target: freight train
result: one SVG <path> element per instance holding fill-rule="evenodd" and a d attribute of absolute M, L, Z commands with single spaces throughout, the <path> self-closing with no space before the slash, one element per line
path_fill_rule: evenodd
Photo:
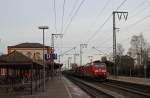
<path fill-rule="evenodd" d="M 82 77 L 86 77 L 89 78 L 87 77 L 97 79 L 101 79 L 105 80 L 107 77 L 107 66 L 104 62 L 98 61 L 94 61 L 94 62 L 86 64 L 87 65 L 77 67 L 73 69 L 72 68 L 72 72 L 75 76 Z"/>

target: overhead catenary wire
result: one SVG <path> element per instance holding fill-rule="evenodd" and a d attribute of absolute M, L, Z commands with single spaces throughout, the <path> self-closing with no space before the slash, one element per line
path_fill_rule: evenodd
<path fill-rule="evenodd" d="M 86 43 L 89 43 L 93 38 L 94 40 L 94 38 L 97 34 L 104 26 L 107 22 L 111 19 L 112 15 L 109 15 L 102 25 L 95 31 L 93 35 L 89 37 Z"/>
<path fill-rule="evenodd" d="M 96 24 L 97 20 L 97 18 L 101 16 L 103 11 L 104 11 L 110 2 L 110 0 L 107 0 L 106 2 L 96 17 L 95 19 L 94 17 L 94 21 L 91 22 L 89 27 L 91 30 L 91 26 L 92 27 Z M 90 30 L 87 30 L 88 33 Z"/>
<path fill-rule="evenodd" d="M 124 0 L 116 9 L 115 11 L 118 11 L 121 7 L 127 0 Z"/>
<path fill-rule="evenodd" d="M 134 23 L 130 24 L 124 28 L 125 30 L 131 28 L 135 27 L 137 25 L 147 19 L 150 18 L 150 15 L 148 15 L 144 17 L 139 19 L 140 20 L 135 21 Z M 130 38 L 134 35 L 131 35 L 131 36 L 120 41 L 121 43 L 125 41 L 129 40 L 129 38 Z M 139 4 L 141 6 L 146 3 L 148 3 L 146 2 L 150 0 L 146 0 L 142 2 Z M 144 7 L 144 8 L 139 11 L 142 12 L 146 9 L 150 7 L 148 6 Z M 146 30 L 146 29 L 143 31 L 141 31 L 138 33 L 143 32 L 147 31 Z M 132 18 L 136 15 L 133 15 L 129 18 Z M 135 7 L 138 8 L 140 6 Z M 150 33 L 148 32 L 146 32 L 146 33 Z M 135 14 L 137 14 L 136 12 Z M 149 29 L 148 28 L 148 30 L 149 30 Z M 128 31 L 128 33 L 129 33 L 129 32 Z M 130 31 L 130 33 L 131 33 L 131 32 Z M 132 34 L 133 34 L 133 33 L 132 32 Z"/>
<path fill-rule="evenodd" d="M 62 10 L 63 8 L 62 14 L 62 18 L 61 31 L 60 33 L 62 34 L 64 26 L 64 20 L 65 8 L 66 0 L 64 0 L 63 3 Z M 61 42 L 61 48 L 60 52 L 62 55 L 63 50 L 62 46 L 63 48 L 63 39 L 62 37 L 60 44 Z M 62 57 L 62 59 L 63 59 L 63 58 Z"/>
<path fill-rule="evenodd" d="M 95 26 L 96 23 L 99 16 L 100 17 L 101 16 L 103 12 L 106 8 L 110 2 L 110 0 L 107 0 L 106 2 L 100 11 L 99 13 L 98 11 L 98 14 L 95 19 L 94 17 L 94 21 L 91 22 L 89 28 L 91 29 L 91 27 Z M 87 32 L 90 31 L 90 30 L 87 30 Z"/>
<path fill-rule="evenodd" d="M 85 0 L 82 0 L 77 8 L 74 13 L 66 27 L 63 32 L 64 34 L 68 32 L 67 31 L 71 24 L 74 18 L 77 14 L 83 4 Z"/>
<path fill-rule="evenodd" d="M 140 20 L 135 21 L 134 23 L 130 24 L 123 29 L 126 29 L 133 28 L 134 27 L 138 24 L 149 18 L 150 18 L 150 15 L 148 15 L 144 17 L 139 19 Z"/>
<path fill-rule="evenodd" d="M 75 0 L 75 1 L 71 9 L 71 11 L 70 11 L 68 16 L 65 22 L 63 21 L 64 22 L 62 31 L 60 32 L 63 34 L 64 27 L 66 26 L 68 22 L 74 11 L 76 7 L 79 0 Z M 65 6 L 66 0 L 63 4 L 63 8 L 65 8 Z M 69 48 L 71 47 L 67 47 L 65 48 Z M 63 44 L 63 41 L 62 42 Z"/>
<path fill-rule="evenodd" d="M 150 15 L 148 15 L 138 20 L 132 24 L 131 23 L 128 27 L 130 28 L 133 27 L 142 22 L 148 18 L 150 18 Z M 127 39 L 128 40 L 134 35 L 131 35 L 131 36 L 120 41 L 120 43 L 122 43 L 126 41 L 127 43 Z M 145 32 L 146 30 L 138 32 L 141 33 L 139 32 L 145 33 L 144 36 L 145 34 L 150 35 L 146 33 L 150 33 L 149 32 Z M 148 28 L 148 30 L 149 30 L 149 29 Z"/>
<path fill-rule="evenodd" d="M 125 38 L 118 42 L 121 43 L 128 42 L 130 39 L 131 41 L 131 39 L 133 35 L 132 35 L 129 37 Z M 146 36 L 150 34 L 150 31 L 142 31 L 142 35 L 144 32 L 144 36 L 145 34 Z M 140 33 L 139 32 L 139 34 L 140 34 Z M 136 33 L 136 35 L 137 35 L 137 34 Z"/>
<path fill-rule="evenodd" d="M 63 2 L 63 6 L 62 10 L 63 8 L 62 17 L 61 30 L 61 34 L 63 31 L 63 29 L 64 25 L 63 27 L 64 23 L 64 19 L 65 7 L 66 0 L 64 0 Z"/>
<path fill-rule="evenodd" d="M 148 8 L 150 7 L 150 5 L 144 6 L 145 2 L 146 3 L 146 5 L 149 0 L 145 0 L 139 4 L 131 11 L 129 12 L 135 15 L 131 15 L 130 14 L 129 19 L 135 18 L 133 17 L 137 16 L 137 14 L 141 14 L 143 12 Z M 144 8 L 140 10 L 137 10 L 137 9 L 142 7 L 143 5 L 144 7 Z M 129 24 L 129 25 L 133 25 L 131 24 Z M 150 3 L 150 2 L 149 1 L 149 3 Z M 125 23 L 126 23 L 126 22 L 125 21 Z M 133 24 L 134 25 L 134 22 Z"/>
<path fill-rule="evenodd" d="M 131 10 L 133 11 L 128 11 L 134 15 L 130 15 L 128 19 L 130 19 L 130 20 L 136 16 L 138 15 L 136 14 L 139 14 L 143 13 L 146 9 L 150 7 L 149 5 L 145 6 L 143 5 L 149 1 L 150 0 L 146 0 L 144 1 L 139 4 L 133 9 Z M 145 7 L 139 10 L 136 9 L 143 7 L 141 6 L 143 6 Z M 125 21 L 124 23 L 126 23 Z M 139 12 L 140 12 L 141 13 L 139 13 Z"/>
<path fill-rule="evenodd" d="M 129 26 L 134 26 L 148 18 L 150 18 L 150 15 L 148 15 L 138 20 L 134 23 Z"/>
<path fill-rule="evenodd" d="M 148 15 L 138 20 L 131 25 L 131 24 L 127 27 L 129 27 L 133 28 L 131 27 L 134 26 L 141 22 L 150 17 L 150 15 Z M 131 33 L 133 34 L 132 35 L 128 37 L 123 39 L 120 41 L 118 42 L 122 43 L 128 40 L 136 33 L 137 36 L 137 33 L 138 32 L 134 32 L 134 33 L 131 32 L 127 32 L 131 34 Z M 144 33 L 145 36 L 145 34 L 149 35 L 148 34 L 146 34 L 150 32 L 150 28 L 146 29 L 142 30 L 144 31 L 139 31 L 138 33 L 141 33 L 139 32 Z"/>
<path fill-rule="evenodd" d="M 110 19 L 111 19 L 112 15 L 111 13 L 106 19 L 102 25 L 100 25 L 100 27 L 94 32 L 92 36 L 89 37 L 86 43 L 89 43 L 92 39 L 96 38 L 95 37 L 98 33 L 105 25 Z M 115 11 L 116 11 L 128 0 L 123 0 L 125 1 L 121 2 L 121 4 L 117 7 Z"/>
<path fill-rule="evenodd" d="M 118 41 L 121 43 L 130 39 L 133 35 L 131 35 L 131 36 L 121 40 L 122 41 Z M 143 35 L 149 35 L 150 33 L 150 31 L 144 31 L 140 32 L 145 34 Z"/>
<path fill-rule="evenodd" d="M 136 20 L 135 25 L 133 23 L 133 27 L 134 26 L 145 20 L 147 19 L 145 16 L 146 19 L 143 19 L 143 18 L 137 21 Z M 128 38 L 120 41 L 121 43 L 125 41 L 129 40 L 129 36 Z M 108 40 L 110 39 L 108 39 L 107 42 L 110 42 Z M 137 24 L 136 23 L 137 22 Z"/>
<path fill-rule="evenodd" d="M 111 13 L 106 19 L 104 22 L 94 33 L 87 41 L 86 44 L 88 44 L 93 38 L 94 40 L 94 38 L 97 34 L 104 26 L 110 19 L 111 19 L 112 15 Z M 117 7 L 115 11 L 116 11 L 128 0 L 123 0 L 125 1 L 121 2 L 121 4 Z"/>
<path fill-rule="evenodd" d="M 95 24 L 97 22 L 97 18 L 101 16 L 103 12 L 106 8 L 110 2 L 110 0 L 107 0 L 103 7 L 100 11 L 97 16 L 94 20 L 94 21 L 91 25 L 90 27 L 94 25 L 92 24 Z"/>
<path fill-rule="evenodd" d="M 146 12 L 146 9 L 150 8 L 150 5 L 148 5 L 146 6 L 138 12 L 131 16 L 130 19 L 135 17 L 136 15 L 137 17 L 137 13 L 138 15 L 140 11 L 140 14 L 144 12 L 145 10 Z"/>
<path fill-rule="evenodd" d="M 127 26 L 122 29 L 126 30 L 133 27 L 142 22 L 146 19 L 150 17 L 150 15 L 148 15 L 138 20 L 133 23 L 128 25 L 129 26 Z M 150 0 L 146 0 L 142 2 L 134 9 L 136 9 L 140 7 L 144 5 L 142 4 L 144 4 L 148 1 Z M 140 9 L 140 13 L 144 11 L 145 11 L 146 8 L 149 8 L 149 6 L 144 7 L 141 11 Z M 134 17 L 136 15 L 132 15 L 131 17 L 130 15 L 130 19 Z M 136 14 L 137 14 L 137 13 L 136 12 Z"/>
<path fill-rule="evenodd" d="M 75 0 L 75 1 L 70 12 L 69 13 L 69 14 L 65 23 L 67 25 L 68 22 L 74 11 L 76 7 L 79 0 Z"/>
<path fill-rule="evenodd" d="M 66 51 L 59 55 L 63 55 L 62 56 L 67 53 L 75 49 L 77 47 L 74 47 Z"/>
<path fill-rule="evenodd" d="M 133 12 L 133 14 L 135 15 L 130 16 L 130 18 L 135 16 L 137 14 L 138 14 L 139 11 L 137 9 L 142 7 L 143 5 L 144 7 L 144 3 L 145 4 L 150 0 L 145 0 L 143 1 L 134 8 L 131 12 Z M 148 7 L 150 6 L 147 6 L 145 7 L 144 8 L 140 10 L 140 12 L 144 10 Z"/>
<path fill-rule="evenodd" d="M 112 38 L 112 34 L 110 37 L 100 43 L 99 44 L 98 46 L 102 45 L 101 46 L 106 44 L 107 43 L 112 41 L 108 41 Z"/>
<path fill-rule="evenodd" d="M 55 33 L 57 33 L 57 24 L 56 17 L 57 19 L 56 14 L 56 1 L 54 0 L 53 7 L 54 13 L 55 25 Z"/>
<path fill-rule="evenodd" d="M 149 15 L 145 16 L 146 17 L 139 19 L 141 20 L 138 20 L 132 24 L 129 25 L 129 27 L 135 26 L 136 25 L 141 22 L 150 17 L 150 15 Z M 138 8 L 141 4 L 142 5 L 148 1 L 149 0 L 146 0 L 142 2 L 138 5 Z M 122 40 L 125 41 L 129 39 L 129 38 L 129 37 L 124 40 Z M 143 10 L 147 8 L 149 7 L 144 8 Z M 106 41 L 107 41 L 107 40 L 106 39 Z M 121 41 L 121 42 L 122 42 L 122 41 Z"/>

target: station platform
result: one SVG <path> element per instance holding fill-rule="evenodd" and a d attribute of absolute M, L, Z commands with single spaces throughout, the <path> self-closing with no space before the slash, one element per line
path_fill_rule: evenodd
<path fill-rule="evenodd" d="M 49 80 L 46 85 L 46 90 L 47 91 L 43 92 L 36 93 L 32 95 L 28 95 L 17 97 L 18 98 L 91 98 L 91 97 L 78 87 L 66 78 L 63 76 L 61 77 L 56 77 L 52 79 Z"/>
<path fill-rule="evenodd" d="M 120 76 L 116 76 L 118 77 L 112 76 L 111 75 L 107 77 L 109 78 L 107 79 L 114 80 L 121 81 L 134 83 L 139 84 L 146 85 L 150 86 L 150 78 L 144 78 L 134 77 Z"/>

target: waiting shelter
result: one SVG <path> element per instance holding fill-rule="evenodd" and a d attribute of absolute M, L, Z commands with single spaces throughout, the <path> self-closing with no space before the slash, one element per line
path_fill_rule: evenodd
<path fill-rule="evenodd" d="M 29 58 L 21 53 L 17 51 L 14 51 L 10 53 L 9 54 L 0 56 L 0 85 L 1 87 L 5 87 L 6 92 L 9 92 L 10 90 L 10 89 L 14 91 L 17 90 L 23 90 L 23 89 L 27 90 L 31 94 L 34 92 L 32 91 L 37 91 L 41 86 L 44 80 L 43 79 L 43 62 L 41 61 L 34 61 L 33 59 Z M 46 61 L 45 64 L 45 71 L 46 80 L 48 80 L 49 76 L 51 76 L 50 74 L 52 67 L 51 68 L 52 64 L 50 61 Z M 53 65 L 54 70 L 55 70 L 62 67 L 62 64 L 54 63 L 53 62 L 54 66 Z"/>

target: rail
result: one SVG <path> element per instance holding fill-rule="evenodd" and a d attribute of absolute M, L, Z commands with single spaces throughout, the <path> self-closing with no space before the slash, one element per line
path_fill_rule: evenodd
<path fill-rule="evenodd" d="M 94 98 L 126 98 L 120 94 L 113 91 L 111 91 L 109 90 L 98 86 L 88 82 L 84 80 L 83 80 L 73 77 L 66 75 L 65 75 L 69 80 L 70 78 L 70 80 L 81 88 L 90 95 Z"/>

